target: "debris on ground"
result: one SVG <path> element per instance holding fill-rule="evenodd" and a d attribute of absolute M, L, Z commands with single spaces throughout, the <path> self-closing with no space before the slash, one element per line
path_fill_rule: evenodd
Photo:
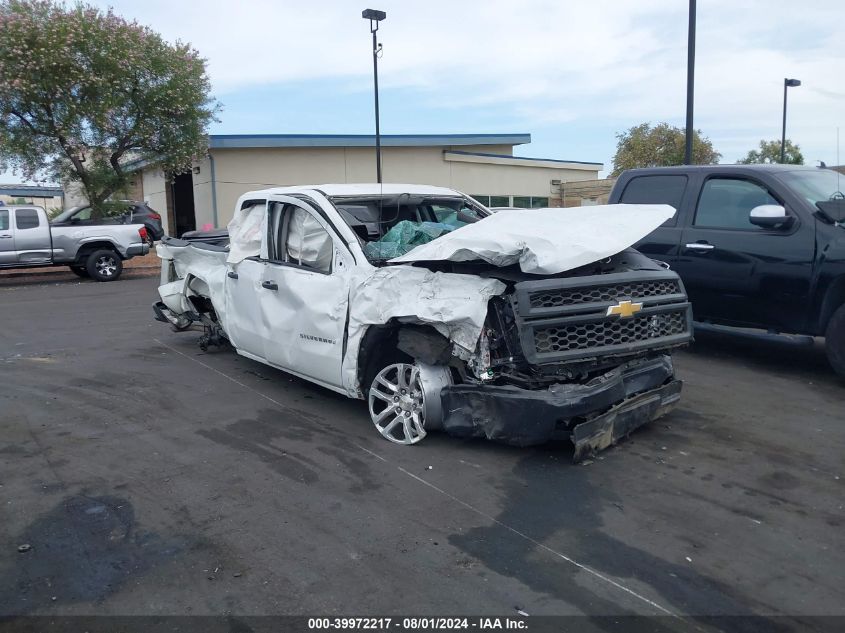
<path fill-rule="evenodd" d="M 18 552 L 21 553 L 25 553 L 31 550 L 31 545 L 29 544 L 22 544 L 18 546 Z"/>

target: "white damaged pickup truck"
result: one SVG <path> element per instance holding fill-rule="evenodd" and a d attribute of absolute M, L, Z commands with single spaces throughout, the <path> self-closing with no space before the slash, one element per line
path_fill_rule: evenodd
<path fill-rule="evenodd" d="M 668 205 L 615 205 L 561 209 L 508 210 L 493 214 L 471 198 L 453 190 L 423 185 L 366 185 L 347 184 L 276 188 L 248 193 L 240 198 L 227 235 L 195 236 L 188 240 L 166 238 L 157 248 L 163 265 L 159 301 L 154 304 L 155 317 L 180 331 L 202 327 L 201 347 L 229 342 L 238 353 L 352 397 L 367 400 L 372 421 L 381 435 L 396 443 L 413 444 L 437 428 L 459 437 L 483 437 L 521 447 L 559 438 L 573 440 L 576 461 L 613 444 L 639 426 L 668 412 L 679 399 L 682 383 L 675 378 L 670 352 L 691 341 L 692 311 L 678 275 L 628 247 L 674 215 Z"/>

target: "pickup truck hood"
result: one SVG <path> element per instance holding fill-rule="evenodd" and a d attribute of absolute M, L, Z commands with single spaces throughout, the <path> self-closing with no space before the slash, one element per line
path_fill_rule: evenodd
<path fill-rule="evenodd" d="M 668 205 L 646 205 L 616 204 L 583 207 L 510 210 L 503 210 L 478 222 L 461 227 L 390 261 L 396 263 L 443 261 L 459 262 L 481 260 L 497 266 L 508 266 L 518 263 L 522 272 L 541 275 L 556 274 L 607 258 L 629 247 L 653 231 L 675 214 L 675 209 Z"/>

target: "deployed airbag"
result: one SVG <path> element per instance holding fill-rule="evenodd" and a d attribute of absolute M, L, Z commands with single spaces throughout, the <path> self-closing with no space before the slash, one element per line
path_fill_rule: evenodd
<path fill-rule="evenodd" d="M 556 274 L 606 258 L 629 247 L 650 233 L 675 214 L 675 209 L 668 205 L 637 205 L 619 204 L 584 207 L 512 210 L 503 210 L 478 222 L 461 227 L 390 261 L 397 263 L 425 261 L 463 261 L 482 260 L 497 266 L 508 266 L 518 263 L 523 272 L 537 274 Z"/>
<path fill-rule="evenodd" d="M 331 236 L 313 216 L 301 208 L 293 207 L 288 231 L 287 242 L 288 255 L 293 262 L 319 270 L 328 272 L 331 268 L 333 245 Z"/>
<path fill-rule="evenodd" d="M 267 231 L 267 212 L 265 204 L 256 204 L 236 210 L 232 219 L 228 224 L 229 244 L 229 253 L 226 261 L 231 264 L 235 264 L 248 257 L 262 255 L 266 257 L 266 253 L 262 253 L 262 239 Z"/>
<path fill-rule="evenodd" d="M 420 245 L 428 243 L 446 233 L 452 231 L 455 227 L 449 224 L 432 222 L 417 222 L 404 220 L 399 222 L 377 241 L 369 242 L 364 245 L 364 253 L 370 260 L 388 260 L 405 254 Z"/>

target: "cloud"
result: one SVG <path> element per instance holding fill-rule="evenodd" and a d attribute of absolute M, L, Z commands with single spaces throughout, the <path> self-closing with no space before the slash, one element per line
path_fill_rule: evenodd
<path fill-rule="evenodd" d="M 498 120 L 521 131 L 558 138 L 586 128 L 601 136 L 602 155 L 581 158 L 609 162 L 615 144 L 614 133 L 644 121 L 684 124 L 686 79 L 687 3 L 680 0 L 595 0 L 588 2 L 537 0 L 380 0 L 374 5 L 389 14 L 378 35 L 385 49 L 379 67 L 382 90 L 416 94 L 415 104 L 440 114 L 445 130 L 455 112 L 474 112 L 477 120 Z M 695 123 L 715 144 L 726 162 L 736 160 L 763 139 L 779 138 L 784 76 L 801 78 L 803 87 L 790 89 L 788 135 L 801 145 L 808 160 L 821 158 L 834 163 L 836 126 L 845 124 L 845 99 L 841 85 L 845 48 L 841 44 L 842 13 L 840 0 L 817 0 L 799 5 L 792 0 L 710 0 L 698 3 Z M 341 93 L 370 93 L 372 65 L 368 25 L 359 15 L 364 5 L 346 0 L 208 0 L 197 2 L 102 0 L 118 12 L 152 26 L 170 40 L 190 41 L 208 59 L 214 90 L 223 102 L 242 102 L 244 94 L 275 84 L 292 87 L 308 82 L 325 87 L 325 108 Z M 221 116 L 235 119 L 237 114 L 226 108 Z M 414 120 L 406 121 L 404 131 L 414 131 Z M 567 158 L 577 158 L 570 147 Z"/>
<path fill-rule="evenodd" d="M 659 0 L 598 0 L 588 3 L 535 0 L 471 2 L 432 0 L 388 0 L 377 5 L 389 14 L 378 35 L 385 48 L 379 74 L 383 89 L 415 89 L 430 107 L 445 111 L 457 109 L 498 109 L 527 129 L 604 120 L 611 138 L 613 133 L 642 121 L 668 120 L 682 125 L 685 110 L 687 2 Z M 845 65 L 845 47 L 840 46 L 841 6 L 837 0 L 823 0 L 799 6 L 787 0 L 711 0 L 698 6 L 695 124 L 711 137 L 728 161 L 740 157 L 748 148 L 746 140 L 778 137 L 783 76 L 799 76 L 805 85 L 790 92 L 789 134 L 813 154 L 830 156 L 836 125 L 842 124 L 843 97 L 836 84 Z M 367 22 L 360 18 L 360 5 L 344 0 L 318 2 L 253 0 L 238 3 L 210 0 L 199 4 L 149 0 L 141 5 L 131 2 L 117 3 L 117 10 L 148 23 L 171 39 L 189 40 L 209 58 L 214 86 L 220 97 L 258 85 L 306 80 L 333 83 L 345 90 L 370 91 L 371 58 Z"/>

